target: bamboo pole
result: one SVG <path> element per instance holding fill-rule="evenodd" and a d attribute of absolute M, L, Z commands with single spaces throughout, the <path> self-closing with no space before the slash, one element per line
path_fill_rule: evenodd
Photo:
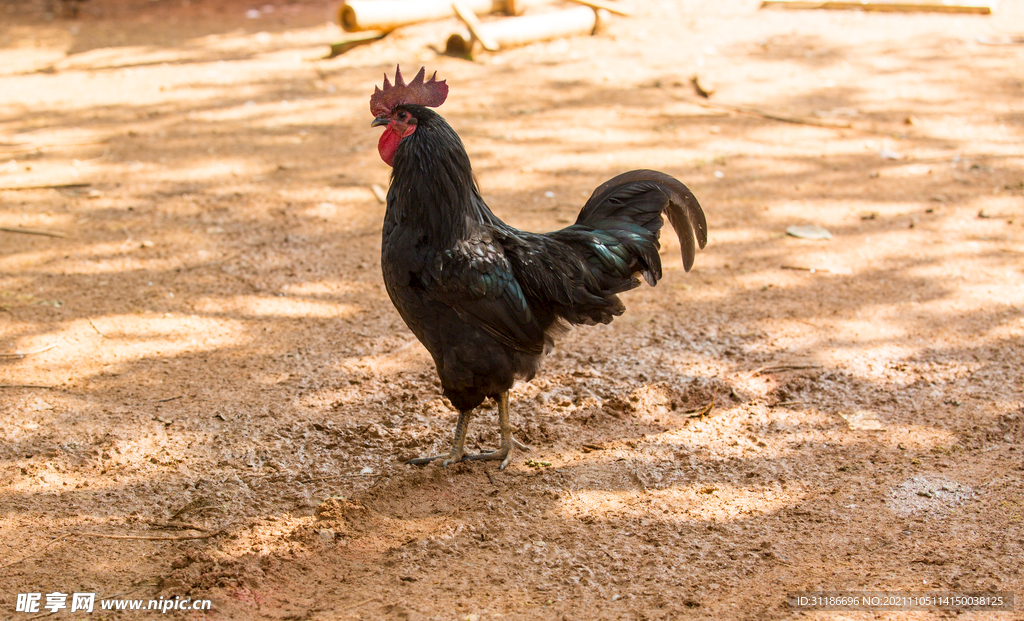
<path fill-rule="evenodd" d="M 588 6 L 593 9 L 603 9 L 608 11 L 611 13 L 623 16 L 629 16 L 633 13 L 628 8 L 619 5 L 617 1 L 599 0 L 571 0 L 574 2 Z"/>
<path fill-rule="evenodd" d="M 607 19 L 607 13 L 583 6 L 574 8 L 519 17 L 513 17 L 484 23 L 479 26 L 480 31 L 493 43 L 502 48 L 522 45 L 533 42 L 585 34 L 593 34 L 602 22 Z M 467 30 L 452 34 L 447 40 L 446 53 L 456 55 L 469 55 L 477 39 Z"/>
<path fill-rule="evenodd" d="M 475 14 L 460 2 L 453 2 L 452 5 L 457 15 L 463 22 L 469 30 L 472 36 L 479 41 L 485 50 L 492 51 L 497 51 L 499 48 L 497 42 L 493 41 L 482 28 L 482 24 L 477 18 Z"/>
<path fill-rule="evenodd" d="M 789 0 L 763 0 L 761 8 L 809 9 L 856 10 L 886 12 L 929 12 L 991 14 L 992 10 L 991 6 L 984 2 L 973 2 L 969 0 L 929 0 L 915 1 L 911 0 L 891 1 L 881 0 L 839 1 Z"/>
<path fill-rule="evenodd" d="M 368 44 L 381 39 L 389 33 L 387 31 L 375 30 L 369 30 L 356 33 L 347 37 L 343 40 L 332 44 L 327 58 L 333 58 L 342 54 L 356 47 Z"/>
<path fill-rule="evenodd" d="M 455 15 L 451 0 L 345 0 L 339 8 L 339 21 L 343 29 L 348 32 L 355 32 L 367 30 L 389 31 L 404 25 L 450 17 Z M 505 0 L 463 0 L 462 4 L 475 14 L 482 15 L 503 11 L 507 8 Z"/>

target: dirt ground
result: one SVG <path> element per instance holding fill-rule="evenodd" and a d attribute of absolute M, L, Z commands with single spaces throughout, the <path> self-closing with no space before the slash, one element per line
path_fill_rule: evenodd
<path fill-rule="evenodd" d="M 464 60 L 439 53 L 456 21 L 417 25 L 328 61 L 327 46 L 343 37 L 327 1 L 93 0 L 72 19 L 36 0 L 0 4 L 0 228 L 0 268 L 0 619 L 39 618 L 16 610 L 18 593 L 95 592 L 98 598 L 210 599 L 207 612 L 58 612 L 54 618 L 415 619 L 1022 619 L 1018 612 L 800 612 L 787 606 L 787 592 L 803 590 L 1024 591 L 1024 45 L 1002 45 L 1024 25 L 1024 2 L 1004 1 L 994 16 L 761 10 L 756 0 L 634 2 L 635 16 L 613 20 L 599 36 L 541 43 Z M 626 295 L 627 314 L 609 326 L 575 329 L 548 359 L 540 376 L 512 392 L 513 422 L 532 449 L 502 473 L 493 462 L 413 468 L 400 460 L 448 448 L 456 414 L 441 396 L 430 358 L 402 323 L 383 290 L 379 261 L 383 210 L 370 187 L 387 185 L 389 170 L 377 155 L 367 98 L 395 64 L 436 69 L 452 90 L 441 111 L 466 142 L 485 196 L 497 214 L 520 229 L 549 230 L 569 224 L 592 189 L 620 171 L 646 167 L 668 172 L 691 186 L 708 214 L 710 242 L 688 275 L 682 269 L 677 239 L 664 239 L 665 279 Z M 496 444 L 496 409 L 485 406 L 470 429 L 470 450 Z M 793 225 L 822 225 L 829 241 L 786 236 Z M 695 95 L 692 76 L 716 87 L 709 101 Z"/>

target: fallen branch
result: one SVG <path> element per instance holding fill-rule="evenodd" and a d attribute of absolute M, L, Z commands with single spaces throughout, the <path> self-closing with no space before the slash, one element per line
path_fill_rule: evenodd
<path fill-rule="evenodd" d="M 381 39 L 387 35 L 390 31 L 376 30 L 371 30 L 354 34 L 338 42 L 331 44 L 329 53 L 324 59 L 329 59 L 334 58 L 356 47 L 368 44 Z"/>
<path fill-rule="evenodd" d="M 452 17 L 456 14 L 450 0 L 345 0 L 340 7 L 338 17 L 339 23 L 346 32 L 354 32 L 370 30 L 389 31 L 404 25 Z M 477 14 L 487 14 L 504 11 L 507 6 L 500 0 L 461 0 L 467 8 Z"/>
<path fill-rule="evenodd" d="M 67 236 L 62 233 L 37 229 L 0 227 L 0 231 L 12 233 L 46 236 L 60 238 L 66 238 Z"/>
<path fill-rule="evenodd" d="M 662 87 L 670 96 L 678 100 L 705 108 L 721 109 L 730 111 L 758 116 L 768 119 L 787 123 L 839 129 L 853 128 L 849 122 L 841 122 L 831 123 L 807 118 L 784 116 L 763 111 L 756 109 L 708 101 L 702 101 L 678 95 Z"/>
<path fill-rule="evenodd" d="M 595 540 L 594 543 L 603 551 L 606 556 L 614 562 L 619 561 L 619 558 L 615 555 L 612 554 L 606 546 Z M 630 504 L 635 504 L 634 502 Z"/>
<path fill-rule="evenodd" d="M 587 34 L 592 35 L 599 27 L 604 12 L 583 6 L 518 17 L 512 17 L 477 25 L 474 33 L 467 29 L 450 35 L 447 41 L 445 53 L 450 55 L 465 56 L 472 54 L 474 44 L 483 37 L 487 39 L 489 45 L 505 48 L 540 41 Z"/>
<path fill-rule="evenodd" d="M 139 540 L 162 541 L 176 541 L 206 539 L 211 538 L 222 534 L 226 531 L 222 529 L 215 532 L 211 532 L 201 535 L 178 536 L 174 537 L 158 536 L 130 535 L 113 535 L 109 534 L 88 532 L 76 533 L 77 536 L 124 540 Z"/>
<path fill-rule="evenodd" d="M 0 389 L 14 388 L 15 389 L 39 389 L 58 390 L 57 387 L 42 385 L 16 384 L 0 384 Z"/>
<path fill-rule="evenodd" d="M 978 2 L 963 2 L 955 4 L 945 2 L 923 1 L 916 2 L 910 1 L 887 1 L 881 0 L 835 1 L 775 0 L 763 0 L 761 8 L 812 9 L 850 10 L 890 12 L 928 12 L 990 14 L 992 11 L 989 5 Z"/>
<path fill-rule="evenodd" d="M 788 270 L 803 271 L 807 271 L 812 273 L 821 272 L 829 272 L 830 270 L 819 268 L 806 267 L 800 266 L 796 266 L 782 265 L 780 269 Z"/>
<path fill-rule="evenodd" d="M 985 45 L 1024 45 L 1024 35 L 1006 35 L 1004 36 L 998 36 L 994 37 L 980 36 L 975 39 L 977 43 Z"/>
<path fill-rule="evenodd" d="M 787 123 L 832 128 L 852 128 L 851 124 L 847 122 L 838 122 L 832 123 L 805 118 L 784 116 L 766 112 L 756 109 L 730 105 L 713 102 L 702 102 L 694 100 L 685 100 L 703 107 L 723 109 L 731 111 L 759 116 L 768 119 Z"/>
<path fill-rule="evenodd" d="M 750 377 L 755 377 L 764 373 L 768 373 L 782 371 L 796 370 L 817 369 L 823 368 L 819 365 L 776 365 L 774 366 L 769 366 L 761 367 L 751 372 Z"/>
<path fill-rule="evenodd" d="M 134 404 L 131 404 L 127 407 L 136 407 L 149 404 L 170 402 L 184 397 L 184 395 L 179 395 L 171 397 L 162 399 L 155 400 L 151 400 Z"/>
<path fill-rule="evenodd" d="M 100 331 L 91 318 L 87 318 L 87 320 L 90 326 L 95 330 L 97 334 L 104 338 L 109 338 L 107 335 Z"/>
<path fill-rule="evenodd" d="M 40 548 L 31 553 L 26 555 L 15 561 L 9 563 L 0 567 L 0 571 L 5 570 L 26 560 L 34 557 L 40 554 L 56 542 L 64 538 L 77 536 L 73 533 L 65 533 L 54 538 Z"/>
<path fill-rule="evenodd" d="M 380 185 L 375 183 L 370 185 L 370 188 L 375 197 L 380 204 L 387 204 L 387 191 Z"/>
<path fill-rule="evenodd" d="M 596 10 L 599 9 L 607 10 L 611 13 L 623 16 L 628 16 L 632 15 L 632 11 L 625 7 L 614 1 L 596 0 L 572 0 L 572 1 L 589 7 Z"/>
<path fill-rule="evenodd" d="M 76 189 L 90 187 L 91 183 L 70 183 L 66 184 L 53 184 L 29 186 L 6 187 L 0 188 L 0 191 L 16 191 L 25 190 L 48 189 Z"/>
<path fill-rule="evenodd" d="M 0 358 L 23 358 L 27 356 L 42 353 L 54 349 L 61 342 L 62 338 L 58 338 L 54 343 L 46 347 L 40 349 L 24 352 L 17 351 L 11 354 L 0 354 Z"/>
<path fill-rule="evenodd" d="M 463 21 L 473 37 L 480 42 L 482 47 L 488 51 L 497 51 L 499 48 L 498 44 L 484 31 L 480 22 L 472 11 L 464 5 L 459 2 L 453 2 L 452 7 L 459 19 Z"/>
<path fill-rule="evenodd" d="M 210 532 L 208 528 L 203 528 L 193 524 L 181 523 L 176 524 L 168 522 L 163 522 L 151 521 L 146 523 L 155 528 L 161 529 L 184 530 L 194 530 L 202 532 Z"/>

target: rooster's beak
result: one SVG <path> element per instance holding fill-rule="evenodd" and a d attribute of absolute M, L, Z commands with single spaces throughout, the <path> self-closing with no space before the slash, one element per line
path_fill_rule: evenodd
<path fill-rule="evenodd" d="M 389 119 L 385 116 L 381 116 L 375 118 L 371 123 L 371 127 L 383 126 L 389 124 Z"/>

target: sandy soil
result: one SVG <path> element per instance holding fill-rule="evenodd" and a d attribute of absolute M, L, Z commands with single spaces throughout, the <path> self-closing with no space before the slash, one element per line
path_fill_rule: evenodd
<path fill-rule="evenodd" d="M 785 603 L 793 590 L 1022 590 L 1024 549 L 1024 45 L 986 45 L 1024 25 L 1024 3 L 1005 1 L 996 16 L 759 10 L 755 0 L 636 2 L 637 16 L 615 20 L 600 36 L 537 44 L 463 61 L 438 54 L 455 21 L 416 26 L 332 60 L 321 59 L 340 36 L 330 2 L 115 0 L 86 2 L 78 19 L 46 14 L 43 1 L 12 0 L 0 9 L 0 227 L 57 232 L 62 238 L 0 231 L 0 619 L 36 618 L 15 610 L 18 593 L 95 592 L 99 598 L 210 598 L 212 611 L 166 616 L 250 619 L 832 619 L 1021 618 L 1022 613 L 798 612 Z M 533 450 L 501 473 L 493 463 L 416 469 L 399 460 L 447 447 L 456 415 L 441 396 L 430 359 L 393 310 L 382 285 L 379 262 L 382 209 L 369 187 L 388 184 L 366 103 L 374 85 L 397 64 L 436 68 L 452 89 L 443 113 L 466 142 L 486 197 L 498 215 L 522 229 L 551 230 L 572 221 L 590 190 L 620 171 L 649 166 L 677 176 L 692 188 L 708 212 L 711 243 L 684 274 L 675 240 L 665 240 L 663 282 L 627 295 L 627 314 L 610 326 L 574 330 L 549 358 L 541 376 L 513 391 L 513 421 Z M 470 428 L 471 449 L 496 443 L 496 411 L 490 406 Z M 788 237 L 786 227 L 815 224 L 832 232 L 825 242 Z M 710 101 L 694 95 L 693 75 L 717 87 Z M 157 618 L 159 613 L 97 613 L 94 618 Z"/>

